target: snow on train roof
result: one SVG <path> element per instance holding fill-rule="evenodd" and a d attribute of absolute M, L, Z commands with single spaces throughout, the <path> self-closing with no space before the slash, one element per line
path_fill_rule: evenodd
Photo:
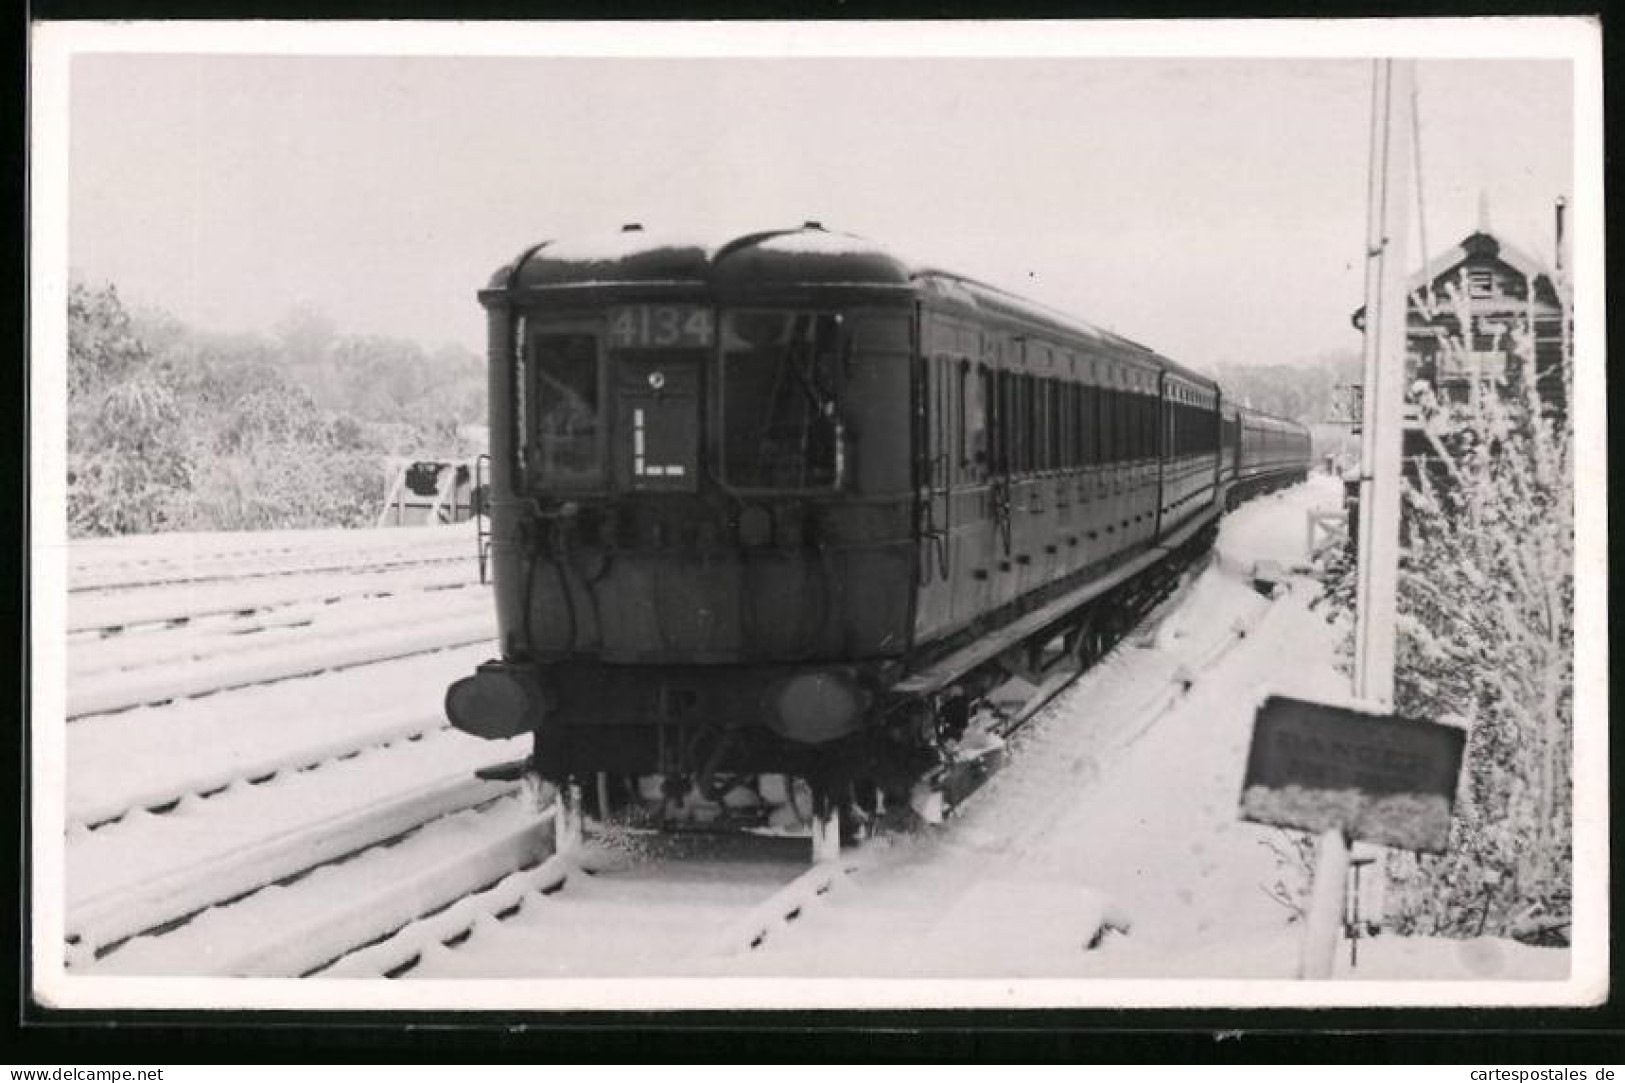
<path fill-rule="evenodd" d="M 652 251 L 682 249 L 703 253 L 706 262 L 715 261 L 721 253 L 752 247 L 787 253 L 837 255 L 883 254 L 884 250 L 874 242 L 855 235 L 830 231 L 812 223 L 803 227 L 762 233 L 711 235 L 660 232 L 634 225 L 612 232 L 584 235 L 546 242 L 535 251 L 535 256 L 566 262 L 598 263 L 613 262 Z"/>
<path fill-rule="evenodd" d="M 556 286 L 583 286 L 652 281 L 742 284 L 755 279 L 792 279 L 799 275 L 821 284 L 898 285 L 908 282 L 907 265 L 871 241 L 849 234 L 827 231 L 813 222 L 798 228 L 723 236 L 654 231 L 634 224 L 615 232 L 546 241 L 529 249 L 495 274 L 489 285 L 495 290 Z M 795 262 L 809 256 L 812 263 Z"/>
<path fill-rule="evenodd" d="M 821 274 L 809 276 L 823 284 L 886 285 L 912 282 L 925 284 L 986 310 L 1099 341 L 1166 367 L 1200 385 L 1216 387 L 1216 381 L 1167 358 L 1137 342 L 1066 313 L 964 275 L 917 263 L 862 236 L 824 229 L 820 223 L 809 222 L 799 227 L 723 237 L 652 230 L 632 224 L 617 231 L 548 241 L 528 250 L 498 272 L 491 282 L 492 289 L 555 285 L 588 286 L 623 282 L 678 281 L 711 282 L 733 278 L 732 271 L 764 272 L 764 262 L 780 257 L 819 257 L 827 266 Z"/>
<path fill-rule="evenodd" d="M 536 252 L 537 256 L 562 262 L 611 263 L 654 250 L 699 250 L 709 259 L 716 246 L 712 240 L 693 235 L 658 233 L 624 229 L 615 232 L 577 236 L 547 242 Z"/>

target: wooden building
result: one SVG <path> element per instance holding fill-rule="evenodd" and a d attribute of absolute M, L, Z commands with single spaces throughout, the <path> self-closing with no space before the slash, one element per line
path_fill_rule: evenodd
<path fill-rule="evenodd" d="M 1561 411 L 1567 407 L 1562 368 L 1566 303 L 1559 275 L 1482 227 L 1433 259 L 1408 282 L 1407 415 L 1413 415 L 1426 387 L 1441 407 L 1469 404 L 1475 387 L 1496 389 L 1503 394 L 1518 392 L 1521 367 L 1512 362 L 1518 334 L 1532 331 L 1537 385 L 1549 409 Z M 1364 307 L 1353 313 L 1353 325 L 1364 331 Z"/>

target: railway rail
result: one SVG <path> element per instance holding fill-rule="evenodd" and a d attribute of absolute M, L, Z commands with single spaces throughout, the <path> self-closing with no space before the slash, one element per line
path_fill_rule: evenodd
<path fill-rule="evenodd" d="M 92 716 L 314 675 L 347 668 L 439 652 L 452 648 L 491 641 L 494 636 L 491 616 L 486 613 L 474 613 L 402 628 L 383 628 L 333 640 L 322 639 L 255 653 L 260 656 L 233 657 L 205 667 L 189 660 L 149 669 L 104 673 L 73 682 L 68 690 L 66 716 L 69 723 Z"/>
<path fill-rule="evenodd" d="M 132 938 L 175 925 L 211 907 L 221 905 L 261 889 L 303 875 L 375 846 L 384 846 L 452 812 L 491 803 L 513 790 L 513 785 L 483 780 L 463 770 L 434 782 L 262 838 L 249 845 L 220 852 L 76 900 L 67 911 L 66 925 L 71 952 L 81 960 L 100 958 Z"/>
<path fill-rule="evenodd" d="M 128 587 L 78 594 L 69 599 L 67 629 L 70 639 L 110 638 L 116 635 L 210 622 L 231 625 L 288 607 L 396 597 L 412 593 L 457 589 L 478 584 L 477 568 L 431 566 L 411 574 L 362 568 L 269 582 L 225 581 L 206 588 L 188 588 L 181 592 L 167 584 L 150 587 Z"/>
<path fill-rule="evenodd" d="M 292 531 L 271 542 L 263 534 L 246 536 L 247 540 L 228 534 L 167 534 L 74 541 L 68 555 L 68 587 L 71 595 L 162 586 L 189 586 L 233 580 L 258 580 L 278 577 L 373 571 L 390 572 L 412 567 L 474 563 L 472 532 L 455 526 L 371 531 Z"/>

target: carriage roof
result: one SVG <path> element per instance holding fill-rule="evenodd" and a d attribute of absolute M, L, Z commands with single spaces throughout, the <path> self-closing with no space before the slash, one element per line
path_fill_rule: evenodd
<path fill-rule="evenodd" d="M 727 290 L 778 286 L 880 288 L 933 292 L 990 316 L 1017 321 L 1061 337 L 1094 341 L 1125 360 L 1137 361 L 1171 371 L 1196 386 L 1218 391 L 1216 381 L 1166 358 L 1133 340 L 988 284 L 947 271 L 916 264 L 865 238 L 827 230 L 811 221 L 798 228 L 751 233 L 724 239 L 646 231 L 640 226 L 629 226 L 611 234 L 542 242 L 526 250 L 494 275 L 481 300 L 491 300 L 537 290 L 632 286 L 683 285 Z"/>

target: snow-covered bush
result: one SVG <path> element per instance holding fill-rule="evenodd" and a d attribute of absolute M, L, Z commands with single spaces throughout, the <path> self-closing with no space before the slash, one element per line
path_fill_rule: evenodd
<path fill-rule="evenodd" d="M 1569 418 L 1570 358 L 1563 356 L 1561 383 L 1546 378 L 1547 399 L 1537 394 L 1531 319 L 1506 331 L 1508 368 L 1476 385 L 1465 403 L 1439 404 L 1424 387 L 1412 395 L 1423 415 L 1429 453 L 1408 475 L 1403 508 L 1396 670 L 1396 710 L 1401 714 L 1464 725 L 1468 740 L 1448 854 L 1436 857 L 1396 855 L 1390 860 L 1389 911 L 1399 932 L 1519 935 L 1566 920 L 1571 892 L 1573 616 L 1573 472 Z M 1328 596 L 1343 608 L 1351 604 L 1353 567 L 1336 569 Z M 1464 289 L 1450 293 L 1463 328 L 1474 327 Z M 1444 343 L 1447 350 L 1465 349 L 1460 339 Z"/>
<path fill-rule="evenodd" d="M 131 317 L 112 286 L 97 289 L 74 282 L 69 294 L 69 525 L 72 536 L 187 530 L 246 530 L 371 524 L 381 511 L 390 481 L 386 474 L 391 455 L 473 453 L 457 436 L 458 422 L 480 417 L 484 403 L 471 401 L 469 388 L 484 385 L 475 355 L 451 347 L 430 356 L 414 344 L 377 337 L 340 336 L 310 312 L 285 323 L 277 337 L 197 333 L 162 312 Z"/>
<path fill-rule="evenodd" d="M 154 531 L 172 527 L 172 500 L 189 486 L 189 470 L 182 427 L 183 408 L 174 390 L 173 373 L 153 357 L 133 331 L 130 320 L 113 286 L 95 290 L 74 282 L 68 297 L 68 524 L 75 535 L 99 535 Z"/>

